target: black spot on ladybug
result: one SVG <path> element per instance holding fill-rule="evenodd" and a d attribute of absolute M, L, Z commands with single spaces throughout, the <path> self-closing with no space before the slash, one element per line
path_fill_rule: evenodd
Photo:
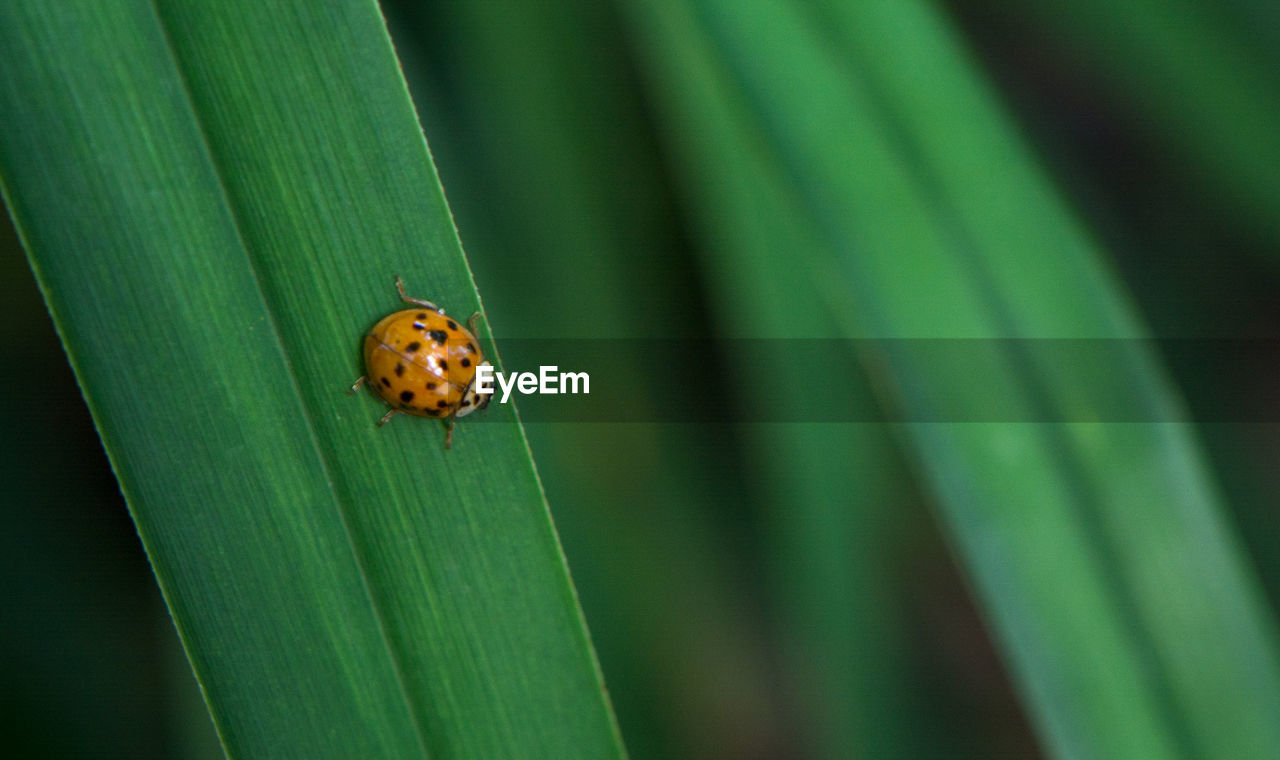
<path fill-rule="evenodd" d="M 477 350 L 474 344 L 470 342 L 468 342 L 466 348 L 472 353 L 477 353 Z"/>
<path fill-rule="evenodd" d="M 415 319 L 419 320 L 423 320 L 427 319 L 428 315 L 425 313 L 418 313 L 415 317 Z"/>
<path fill-rule="evenodd" d="M 471 366 L 471 362 L 469 358 L 465 357 L 461 359 L 461 365 L 465 368 Z"/>
<path fill-rule="evenodd" d="M 448 367 L 447 361 L 443 359 L 439 359 L 438 363 L 441 370 L 447 371 Z"/>
<path fill-rule="evenodd" d="M 444 408 L 448 406 L 448 402 L 444 400 L 441 400 L 437 402 L 436 406 L 439 408 Z"/>
<path fill-rule="evenodd" d="M 406 346 L 406 352 L 412 353 L 418 351 L 421 347 L 421 343 L 414 341 Z"/>
<path fill-rule="evenodd" d="M 413 391 L 406 390 L 400 393 L 400 398 L 403 402 L 407 403 L 413 400 L 414 396 L 415 395 Z"/>
<path fill-rule="evenodd" d="M 444 331 L 440 330 L 436 330 L 428 333 L 431 338 L 438 344 L 444 345 L 448 339 L 448 334 Z"/>
<path fill-rule="evenodd" d="M 402 377 L 405 369 L 404 364 L 398 363 L 394 371 L 397 377 Z"/>
<path fill-rule="evenodd" d="M 425 413 L 430 416 L 439 416 L 440 412 L 435 409 L 424 409 Z"/>
<path fill-rule="evenodd" d="M 455 322 L 451 320 L 447 320 L 447 324 L 450 330 L 454 331 L 458 330 L 458 326 Z"/>
<path fill-rule="evenodd" d="M 391 387 L 391 383 L 387 377 L 381 377 L 380 382 L 386 387 Z"/>
<path fill-rule="evenodd" d="M 437 383 L 433 382 L 428 382 L 425 387 L 429 390 L 435 390 L 437 387 Z"/>

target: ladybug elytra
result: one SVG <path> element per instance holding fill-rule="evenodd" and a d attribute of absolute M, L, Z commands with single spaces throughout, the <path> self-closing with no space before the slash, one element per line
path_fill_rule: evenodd
<path fill-rule="evenodd" d="M 401 300 L 416 307 L 395 312 L 381 319 L 363 338 L 365 374 L 350 387 L 355 393 L 366 381 L 391 408 L 377 423 L 380 428 L 398 413 L 447 420 L 449 425 L 445 445 L 449 449 L 455 420 L 488 405 L 491 395 L 474 392 L 476 367 L 487 364 L 475 335 L 476 313 L 462 326 L 432 302 L 407 296 L 399 275 L 395 281 Z"/>

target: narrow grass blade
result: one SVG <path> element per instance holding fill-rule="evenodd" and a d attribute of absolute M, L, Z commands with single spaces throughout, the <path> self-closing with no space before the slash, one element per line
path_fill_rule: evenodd
<path fill-rule="evenodd" d="M 0 17 L 6 67 L 0 79 L 0 174 L 9 203 L 228 753 L 237 757 L 614 757 L 623 753 L 522 433 L 510 409 L 494 408 L 485 422 L 461 426 L 448 452 L 438 426 L 404 419 L 375 431 L 381 405 L 343 392 L 360 373 L 358 339 L 377 317 L 399 307 L 390 278 L 401 273 L 412 291 L 464 316 L 479 303 L 377 9 L 370 3 L 173 2 L 7 4 Z"/>

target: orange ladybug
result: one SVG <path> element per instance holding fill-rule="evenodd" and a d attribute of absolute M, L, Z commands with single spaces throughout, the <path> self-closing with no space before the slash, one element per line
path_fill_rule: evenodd
<path fill-rule="evenodd" d="M 399 275 L 394 280 L 401 300 L 416 307 L 391 313 L 379 321 L 363 338 L 365 373 L 350 388 L 354 394 L 366 381 L 391 408 L 377 423 L 380 428 L 398 413 L 448 420 L 445 448 L 450 448 L 455 420 L 488 405 L 492 394 L 477 394 L 473 388 L 477 366 L 489 364 L 484 358 L 475 335 L 475 313 L 464 328 L 431 301 L 408 297 Z"/>

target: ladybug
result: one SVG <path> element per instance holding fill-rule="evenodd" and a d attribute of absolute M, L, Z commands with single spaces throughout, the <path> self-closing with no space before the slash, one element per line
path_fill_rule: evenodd
<path fill-rule="evenodd" d="M 492 394 L 477 394 L 473 388 L 477 366 L 490 366 L 484 358 L 475 336 L 478 313 L 471 316 L 465 329 L 431 301 L 407 297 L 400 277 L 396 275 L 395 282 L 401 300 L 416 307 L 384 316 L 365 336 L 363 343 L 365 374 L 351 386 L 350 393 L 355 393 L 367 381 L 380 397 L 392 407 L 376 424 L 380 428 L 398 413 L 448 420 L 445 448 L 450 448 L 455 419 L 487 407 Z"/>

